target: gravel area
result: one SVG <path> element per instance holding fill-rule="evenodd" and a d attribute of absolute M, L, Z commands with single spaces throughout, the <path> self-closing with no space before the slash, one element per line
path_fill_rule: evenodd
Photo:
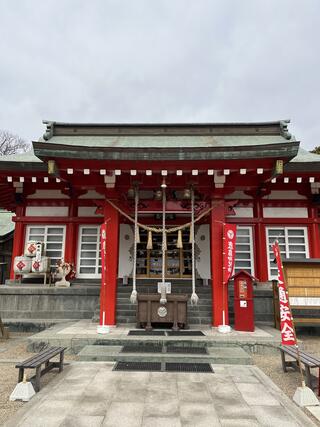
<path fill-rule="evenodd" d="M 10 333 L 10 337 L 9 340 L 0 339 L 0 376 L 1 380 L 0 385 L 0 425 L 3 425 L 24 403 L 19 401 L 9 402 L 9 397 L 17 383 L 18 371 L 15 367 L 16 363 L 31 357 L 31 353 L 26 351 L 26 342 L 28 337 L 33 334 L 27 333 Z M 58 374 L 57 370 L 53 370 L 42 377 L 41 382 L 42 388 L 46 385 Z M 75 360 L 74 355 L 65 355 L 65 361 Z M 26 370 L 28 378 L 34 374 L 32 370 Z"/>

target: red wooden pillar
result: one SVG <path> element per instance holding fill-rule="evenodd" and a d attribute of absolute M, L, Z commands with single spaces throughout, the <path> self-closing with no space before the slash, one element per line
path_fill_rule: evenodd
<path fill-rule="evenodd" d="M 313 220 L 312 224 L 308 227 L 309 247 L 310 253 L 310 257 L 315 258 L 320 258 L 320 240 L 319 225 L 317 221 L 317 208 L 313 207 L 309 208 L 309 217 Z"/>
<path fill-rule="evenodd" d="M 254 257 L 255 267 L 254 276 L 258 278 L 260 282 L 264 282 L 268 280 L 268 265 L 267 248 L 266 233 L 265 226 L 263 222 L 263 210 L 262 203 L 261 199 L 256 199 L 254 205 L 254 216 L 258 221 L 254 227 Z"/>
<path fill-rule="evenodd" d="M 14 257 L 23 255 L 24 250 L 25 232 L 25 226 L 23 222 L 22 223 L 20 218 L 24 216 L 25 207 L 20 205 L 16 209 L 16 217 L 12 217 L 15 222 L 15 225 L 13 241 L 13 245 L 11 262 L 10 275 L 10 279 L 15 280 L 14 267 Z"/>
<path fill-rule="evenodd" d="M 118 264 L 119 240 L 119 212 L 108 203 L 106 203 L 104 210 L 104 221 L 106 225 L 106 281 L 105 285 L 102 283 L 100 295 L 100 325 L 103 325 L 103 314 L 105 311 L 105 325 L 110 326 L 116 325 L 116 298 L 117 286 Z"/>
<path fill-rule="evenodd" d="M 71 221 L 66 224 L 66 231 L 65 252 L 64 257 L 65 261 L 71 263 L 76 264 L 76 252 L 77 230 L 77 224 Z M 73 218 L 77 216 L 77 211 L 78 205 L 76 199 L 72 199 L 70 203 L 69 210 L 69 218 Z"/>
<path fill-rule="evenodd" d="M 213 326 L 220 326 L 223 322 L 222 313 L 224 308 L 225 312 L 225 320 L 226 324 L 229 324 L 228 309 L 228 291 L 226 285 L 225 294 L 225 301 L 223 305 L 223 225 L 225 222 L 225 203 L 223 199 L 212 199 L 211 222 L 211 261 L 212 283 L 212 320 Z"/>

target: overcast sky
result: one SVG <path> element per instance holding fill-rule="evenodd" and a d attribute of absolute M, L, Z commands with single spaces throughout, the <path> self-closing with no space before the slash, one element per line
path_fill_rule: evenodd
<path fill-rule="evenodd" d="M 292 123 L 290 129 L 306 149 L 320 144 L 319 100 L 320 94 L 320 0 L 219 0 L 22 0 L 0 0 L 0 129 L 6 129 L 28 140 L 37 140 L 44 132 L 43 119 L 80 122 L 200 122 L 267 121 L 291 118 Z"/>

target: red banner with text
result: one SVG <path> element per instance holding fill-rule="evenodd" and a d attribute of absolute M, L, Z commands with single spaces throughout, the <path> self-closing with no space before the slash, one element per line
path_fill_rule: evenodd
<path fill-rule="evenodd" d="M 288 292 L 286 286 L 283 270 L 279 245 L 277 241 L 275 241 L 272 246 L 275 257 L 277 263 L 278 273 L 278 290 L 279 294 L 280 316 L 280 325 L 281 333 L 282 345 L 295 345 L 297 344 L 294 330 L 293 321 L 289 300 Z"/>
<path fill-rule="evenodd" d="M 224 224 L 223 239 L 224 239 L 223 252 L 223 284 L 227 284 L 233 272 L 234 268 L 235 259 L 236 239 L 236 224 Z"/>
<path fill-rule="evenodd" d="M 107 284 L 106 263 L 106 254 L 107 250 L 106 245 L 106 241 L 107 225 L 108 224 L 104 223 L 101 226 L 100 230 L 101 258 L 101 288 L 100 311 L 100 325 L 105 325 L 106 323 L 106 288 Z"/>

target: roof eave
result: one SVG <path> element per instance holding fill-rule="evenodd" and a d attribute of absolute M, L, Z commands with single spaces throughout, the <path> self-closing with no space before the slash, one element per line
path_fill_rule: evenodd
<path fill-rule="evenodd" d="M 135 147 L 131 148 L 111 147 L 91 147 L 87 150 L 82 146 L 55 144 L 51 143 L 33 142 L 34 151 L 37 157 L 43 160 L 58 158 L 68 158 L 90 160 L 129 160 L 142 161 L 177 160 L 181 161 L 196 160 L 244 160 L 258 158 L 272 158 L 290 160 L 296 156 L 298 151 L 299 145 L 298 141 L 262 145 L 256 146 L 224 147 L 178 148 L 141 148 Z"/>

